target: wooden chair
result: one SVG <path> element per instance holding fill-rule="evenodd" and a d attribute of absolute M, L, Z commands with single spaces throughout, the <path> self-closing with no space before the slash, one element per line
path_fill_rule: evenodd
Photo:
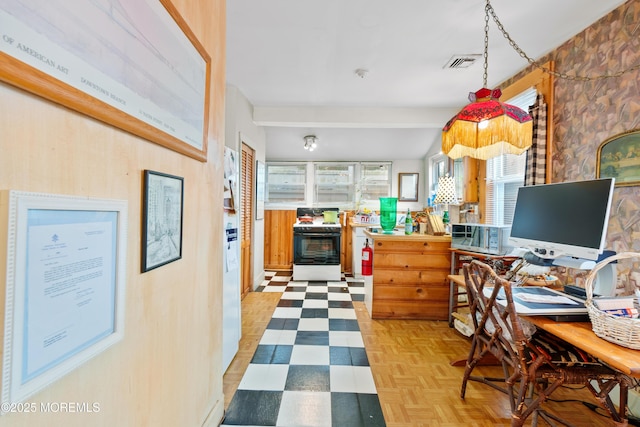
<path fill-rule="evenodd" d="M 611 369 L 565 342 L 543 331 L 537 331 L 529 337 L 514 307 L 511 284 L 500 277 L 486 264 L 475 260 L 463 267 L 471 315 L 475 329 L 461 387 L 461 399 L 465 397 L 467 381 L 478 381 L 502 391 L 508 395 L 512 414 L 512 426 L 522 426 L 527 418 L 533 414 L 532 425 L 536 427 L 539 416 L 552 426 L 554 420 L 566 426 L 572 425 L 540 407 L 558 387 L 569 384 L 586 386 L 618 425 L 626 426 L 627 391 L 631 381 L 624 375 Z M 491 378 L 472 376 L 472 372 L 479 361 L 491 353 L 502 365 L 504 378 Z M 609 395 L 617 384 L 620 391 L 620 403 L 617 411 Z M 593 386 L 593 382 L 597 383 L 598 389 Z"/>

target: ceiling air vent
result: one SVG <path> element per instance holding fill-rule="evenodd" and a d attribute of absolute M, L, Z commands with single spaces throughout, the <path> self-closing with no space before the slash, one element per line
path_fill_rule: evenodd
<path fill-rule="evenodd" d="M 449 69 L 454 69 L 467 68 L 473 65 L 482 55 L 478 54 L 472 54 L 468 55 L 456 55 L 452 56 L 448 62 L 442 68 Z"/>

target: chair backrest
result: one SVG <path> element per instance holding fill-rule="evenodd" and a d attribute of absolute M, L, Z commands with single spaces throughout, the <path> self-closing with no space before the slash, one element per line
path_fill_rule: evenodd
<path fill-rule="evenodd" d="M 475 338 L 483 347 L 483 351 L 492 353 L 498 360 L 507 362 L 517 370 L 523 359 L 519 356 L 527 340 L 515 309 L 510 283 L 496 274 L 487 264 L 475 260 L 463 266 L 470 311 L 475 331 Z"/>

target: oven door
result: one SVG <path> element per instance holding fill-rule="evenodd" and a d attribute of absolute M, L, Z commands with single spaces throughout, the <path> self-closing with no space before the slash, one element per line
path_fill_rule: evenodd
<path fill-rule="evenodd" d="M 294 230 L 293 244 L 294 248 L 294 265 L 340 265 L 340 254 L 341 232 L 297 232 Z"/>

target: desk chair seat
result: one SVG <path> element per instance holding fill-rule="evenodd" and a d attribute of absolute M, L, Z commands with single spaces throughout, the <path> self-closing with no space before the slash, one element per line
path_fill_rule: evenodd
<path fill-rule="evenodd" d="M 514 306 L 511 284 L 497 275 L 489 266 L 479 261 L 475 260 L 463 267 L 466 286 L 475 331 L 472 340 L 461 388 L 461 398 L 465 397 L 467 381 L 478 381 L 491 386 L 507 394 L 510 402 L 512 417 L 512 426 L 522 426 L 527 418 L 533 414 L 532 425 L 537 426 L 538 417 L 542 417 L 551 426 L 556 421 L 567 426 L 571 424 L 541 409 L 542 405 L 557 388 L 564 385 L 583 385 L 587 387 L 602 407 L 606 409 L 616 423 L 623 426 L 627 425 L 626 410 L 628 389 L 630 381 L 626 376 L 607 367 L 591 356 L 554 336 L 543 331 L 532 333 L 518 316 Z M 502 364 L 503 378 L 492 378 L 471 376 L 475 367 L 487 354 L 491 354 Z M 610 393 L 617 384 L 620 390 L 620 403 L 618 411 L 610 398 Z M 498 304 L 498 294 L 503 288 L 505 300 Z M 594 381 L 598 389 L 592 385 Z"/>

